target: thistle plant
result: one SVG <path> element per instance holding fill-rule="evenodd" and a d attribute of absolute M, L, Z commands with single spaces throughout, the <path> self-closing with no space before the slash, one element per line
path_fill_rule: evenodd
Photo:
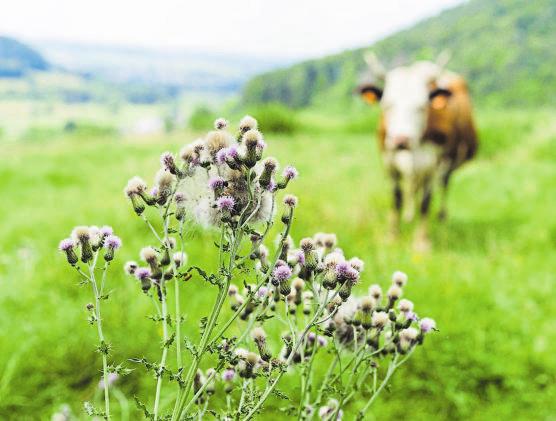
<path fill-rule="evenodd" d="M 365 265 L 358 257 L 346 257 L 334 234 L 318 233 L 295 242 L 290 235 L 298 203 L 298 198 L 285 192 L 298 173 L 294 167 L 286 166 L 281 172 L 276 158 L 264 158 L 266 144 L 254 118 L 247 116 L 241 120 L 236 135 L 229 133 L 227 120 L 217 119 L 214 129 L 204 137 L 183 147 L 177 155 L 166 151 L 160 158 L 161 167 L 151 188 L 138 176 L 131 178 L 124 190 L 134 212 L 143 222 L 152 235 L 152 242 L 139 251 L 140 263 L 129 261 L 123 267 L 143 295 L 152 302 L 155 315 L 150 318 L 162 326 L 161 357 L 155 361 L 135 356 L 129 360 L 141 366 L 154 378 L 151 397 L 136 397 L 137 405 L 147 419 L 184 420 L 209 416 L 224 420 L 249 420 L 264 412 L 270 396 L 284 402 L 282 409 L 290 418 L 337 420 L 348 410 L 355 410 L 358 418 L 362 418 L 396 371 L 436 327 L 432 319 L 418 317 L 411 301 L 401 298 L 408 277 L 396 271 L 385 294 L 379 285 L 371 285 L 367 294 L 356 296 Z M 100 249 L 105 250 L 102 283 L 114 249 L 106 238 L 96 249 L 76 234 L 77 241 L 63 247 L 69 261 L 95 290 L 94 321 L 98 325 L 101 344 L 105 344 L 100 323 L 100 302 L 103 290 L 97 291 L 95 272 Z M 216 262 L 188 262 L 186 238 L 192 226 L 201 226 L 215 234 Z M 181 308 L 181 293 L 199 293 L 199 282 L 205 285 L 204 294 L 210 294 L 212 306 L 201 319 L 197 333 L 184 335 L 182 324 L 193 319 Z M 291 395 L 284 393 L 278 386 L 286 377 L 297 386 Z M 104 417 L 109 417 L 109 394 L 106 382 Z M 109 378 L 106 358 L 109 349 L 103 355 L 104 378 Z M 89 275 L 80 270 L 80 261 L 89 267 Z M 277 231 L 278 235 L 274 243 L 269 237 Z"/>

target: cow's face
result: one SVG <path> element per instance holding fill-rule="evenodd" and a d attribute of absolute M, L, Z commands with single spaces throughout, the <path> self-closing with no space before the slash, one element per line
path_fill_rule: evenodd
<path fill-rule="evenodd" d="M 432 109 L 439 109 L 445 107 L 451 93 L 445 89 L 438 89 L 436 81 L 440 74 L 439 66 L 431 62 L 419 62 L 410 66 L 398 67 L 386 73 L 383 79 L 383 89 L 378 88 L 375 83 L 362 84 L 359 89 L 364 99 L 370 102 L 379 102 L 382 109 L 385 134 L 385 148 L 390 151 L 415 149 L 422 141 L 426 131 L 429 114 Z"/>

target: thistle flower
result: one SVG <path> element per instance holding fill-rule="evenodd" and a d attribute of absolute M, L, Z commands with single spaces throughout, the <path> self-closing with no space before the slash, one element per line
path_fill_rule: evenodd
<path fill-rule="evenodd" d="M 382 311 L 377 311 L 372 314 L 372 327 L 373 327 L 379 330 L 383 329 L 389 321 L 389 317 L 387 313 Z"/>
<path fill-rule="evenodd" d="M 231 369 L 226 369 L 222 374 L 222 380 L 226 382 L 230 382 L 234 380 L 235 374 L 235 370 Z"/>
<path fill-rule="evenodd" d="M 411 327 L 410 327 L 400 331 L 399 338 L 400 342 L 400 346 L 403 351 L 407 351 L 412 345 L 414 345 L 419 333 L 415 328 Z"/>
<path fill-rule="evenodd" d="M 124 266 L 124 270 L 127 274 L 131 275 L 135 274 L 136 269 L 137 271 L 138 266 L 137 262 L 133 261 L 127 261 Z"/>
<path fill-rule="evenodd" d="M 319 347 L 326 347 L 328 344 L 328 339 L 325 337 L 321 335 L 318 335 L 317 338 L 317 343 Z"/>
<path fill-rule="evenodd" d="M 186 264 L 187 262 L 187 254 L 184 252 L 175 252 L 172 257 L 176 268 L 178 268 Z"/>
<path fill-rule="evenodd" d="M 374 298 L 377 302 L 380 302 L 382 298 L 382 289 L 379 284 L 374 284 L 369 287 L 369 295 Z"/>
<path fill-rule="evenodd" d="M 85 226 L 78 226 L 73 229 L 72 233 L 72 237 L 80 244 L 81 248 L 81 262 L 85 263 L 89 262 L 93 257 L 93 251 L 90 242 L 90 232 L 89 227 Z"/>
<path fill-rule="evenodd" d="M 292 166 L 288 166 L 284 168 L 282 175 L 286 180 L 290 181 L 298 177 L 298 172 L 296 168 Z"/>
<path fill-rule="evenodd" d="M 260 145 L 262 141 L 262 136 L 260 132 L 256 129 L 252 129 L 245 132 L 242 137 L 242 141 L 245 146 L 245 155 L 243 161 L 247 168 L 253 168 L 257 162 L 261 157 L 261 152 Z M 265 187 L 265 184 L 261 184 L 261 186 Z"/>
<path fill-rule="evenodd" d="M 181 159 L 185 162 L 189 164 L 194 162 L 199 159 L 198 158 L 198 154 L 195 150 L 195 148 L 193 144 L 190 144 L 186 145 L 180 150 L 179 155 Z"/>
<path fill-rule="evenodd" d="M 361 320 L 361 324 L 364 329 L 369 329 L 373 326 L 372 315 L 373 308 L 375 307 L 375 302 L 373 298 L 369 296 L 363 296 L 360 301 L 361 314 L 360 318 Z"/>
<path fill-rule="evenodd" d="M 228 289 L 228 294 L 230 297 L 234 296 L 238 293 L 238 289 L 236 285 L 232 284 L 231 284 Z"/>
<path fill-rule="evenodd" d="M 150 282 L 151 273 L 150 269 L 142 267 L 135 269 L 135 275 L 137 279 L 141 282 L 141 286 L 144 293 L 147 293 L 151 286 L 151 280 Z"/>
<path fill-rule="evenodd" d="M 399 311 L 403 312 L 404 313 L 411 312 L 413 309 L 414 305 L 411 301 L 406 299 L 403 299 L 399 301 L 398 306 Z"/>
<path fill-rule="evenodd" d="M 358 257 L 354 257 L 349 260 L 349 265 L 350 263 L 351 267 L 358 271 L 360 273 L 363 271 L 364 267 L 364 262 L 360 259 Z"/>
<path fill-rule="evenodd" d="M 241 120 L 239 124 L 239 129 L 242 134 L 248 131 L 249 130 L 255 129 L 256 130 L 258 126 L 257 120 L 250 116 L 251 115 L 245 115 Z"/>
<path fill-rule="evenodd" d="M 233 140 L 229 134 L 229 133 L 224 130 L 217 130 L 209 132 L 206 136 L 205 143 L 208 151 L 210 155 L 214 158 L 219 151 L 229 146 Z"/>
<path fill-rule="evenodd" d="M 277 286 L 281 283 L 287 280 L 291 277 L 292 273 L 290 267 L 286 264 L 278 266 L 274 269 L 272 278 L 272 282 L 274 286 Z"/>
<path fill-rule="evenodd" d="M 233 197 L 229 196 L 223 196 L 219 198 L 218 198 L 216 202 L 217 207 L 222 211 L 229 212 L 231 213 L 233 210 L 235 205 L 235 201 Z"/>
<path fill-rule="evenodd" d="M 112 227 L 106 225 L 102 227 L 101 227 L 99 231 L 103 238 L 113 234 L 113 230 Z"/>
<path fill-rule="evenodd" d="M 108 386 L 110 386 L 114 384 L 118 379 L 119 377 L 117 373 L 111 372 L 109 372 L 107 378 L 107 382 Z M 105 386 L 105 384 L 104 377 L 102 377 L 98 385 L 99 390 L 104 390 Z"/>
<path fill-rule="evenodd" d="M 162 276 L 161 270 L 159 266 L 158 259 L 157 260 L 158 255 L 157 251 L 152 247 L 148 246 L 143 248 L 140 252 L 140 256 L 142 260 L 149 264 L 151 272 L 150 276 L 154 279 L 161 279 L 161 274 Z"/>
<path fill-rule="evenodd" d="M 219 118 L 215 120 L 214 124 L 214 128 L 217 130 L 223 130 L 227 128 L 228 126 L 228 122 L 226 119 L 222 118 Z"/>
<path fill-rule="evenodd" d="M 180 170 L 177 168 L 174 156 L 171 152 L 165 152 L 161 155 L 160 160 L 162 168 L 173 175 L 178 176 L 180 179 L 182 175 Z"/>
<path fill-rule="evenodd" d="M 402 289 L 396 284 L 394 284 L 388 289 L 387 294 L 389 301 L 388 307 L 391 308 L 396 300 L 401 297 L 402 293 Z"/>
<path fill-rule="evenodd" d="M 59 250 L 65 253 L 68 263 L 73 266 L 78 262 L 78 257 L 74 249 L 75 245 L 74 241 L 70 238 L 66 238 L 66 239 L 61 240 L 59 244 Z"/>
<path fill-rule="evenodd" d="M 264 361 L 270 361 L 271 357 L 272 357 L 266 346 L 266 334 L 262 327 L 257 327 L 252 330 L 251 335 L 259 351 L 260 358 Z"/>
<path fill-rule="evenodd" d="M 285 196 L 284 195 L 283 203 L 287 206 L 291 208 L 295 208 L 296 207 L 298 202 L 298 198 L 296 196 L 289 194 Z"/>
<path fill-rule="evenodd" d="M 160 169 L 156 174 L 155 179 L 155 183 L 158 188 L 158 204 L 164 204 L 170 195 L 172 191 L 172 186 L 174 182 L 175 178 L 173 174 L 168 171 L 164 169 Z"/>
<path fill-rule="evenodd" d="M 408 277 L 406 274 L 400 271 L 397 271 L 393 273 L 392 278 L 392 283 L 401 288 L 407 283 Z"/>
<path fill-rule="evenodd" d="M 135 176 L 129 180 L 124 190 L 125 194 L 130 200 L 132 204 L 134 210 L 137 215 L 141 215 L 144 211 L 145 207 L 144 203 L 138 198 L 146 193 L 147 186 L 145 182 L 139 177 Z"/>
<path fill-rule="evenodd" d="M 433 330 L 436 330 L 436 323 L 433 319 L 429 318 L 424 318 L 420 320 L 419 325 L 421 332 L 425 334 L 428 333 Z"/>
<path fill-rule="evenodd" d="M 209 179 L 208 184 L 209 188 L 216 193 L 219 193 L 225 186 L 225 181 L 222 177 L 218 176 L 214 176 Z"/>
<path fill-rule="evenodd" d="M 259 177 L 259 183 L 261 187 L 266 188 L 271 184 L 272 178 L 276 170 L 278 164 L 275 158 L 269 157 L 263 163 L 263 169 Z"/>
<path fill-rule="evenodd" d="M 256 294 L 259 299 L 262 299 L 268 296 L 269 290 L 266 286 L 262 286 L 257 290 L 257 294 Z"/>
<path fill-rule="evenodd" d="M 104 260 L 108 262 L 114 259 L 114 251 L 120 248 L 122 244 L 121 240 L 120 238 L 112 234 L 107 236 L 104 243 L 106 250 L 105 254 L 104 255 Z"/>
<path fill-rule="evenodd" d="M 129 197 L 133 195 L 137 195 L 147 190 L 147 186 L 143 179 L 137 176 L 135 176 L 129 180 L 124 190 L 125 194 Z"/>

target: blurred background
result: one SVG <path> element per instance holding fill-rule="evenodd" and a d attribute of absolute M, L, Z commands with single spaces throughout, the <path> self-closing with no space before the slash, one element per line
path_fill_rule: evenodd
<path fill-rule="evenodd" d="M 215 117 L 225 116 L 234 124 L 247 112 L 256 117 L 267 139 L 269 153 L 298 168 L 302 177 L 292 186 L 301 204 L 292 235 L 298 239 L 318 231 L 336 232 L 347 254 L 359 256 L 368 263 L 360 290 L 377 281 L 385 285 L 394 269 L 406 271 L 411 279 L 406 291 L 422 313 L 437 319 L 440 330 L 395 377 L 388 393 L 382 395 L 369 419 L 497 419 L 556 420 L 556 305 L 553 300 L 556 264 L 556 194 L 556 3 L 552 0 L 399 0 L 384 2 L 356 1 L 222 1 L 186 2 L 163 0 L 156 3 L 101 0 L 94 2 L 20 0 L 3 5 L 0 17 L 0 320 L 0 420 L 47 420 L 63 408 L 82 418 L 81 402 L 98 396 L 98 357 L 93 348 L 95 333 L 87 324 L 84 306 L 90 299 L 55 248 L 76 224 L 112 225 L 125 242 L 110 279 L 114 297 L 105 308 L 107 334 L 114 346 L 114 360 L 157 355 L 161 334 L 146 319 L 150 305 L 118 267 L 127 259 L 137 259 L 137 250 L 151 238 L 139 219 L 134 218 L 121 190 L 133 174 L 149 179 L 158 166 L 158 156 L 165 150 L 175 151 L 211 127 Z M 353 94 L 369 48 L 389 67 L 435 57 L 445 48 L 453 52 L 448 68 L 465 75 L 470 87 L 480 139 L 479 156 L 456 173 L 451 187 L 447 222 L 432 224 L 433 251 L 417 254 L 411 246 L 413 228 L 406 226 L 399 241 L 387 242 L 390 187 L 375 141 L 378 107 L 369 107 Z M 136 371 L 119 381 L 118 418 L 139 419 L 132 396 L 150 397 L 153 380 Z M 191 261 L 208 261 L 212 233 L 193 231 L 187 248 Z M 191 284 L 188 293 L 193 321 L 211 301 L 200 285 Z M 185 331 L 197 330 L 194 322 Z"/>

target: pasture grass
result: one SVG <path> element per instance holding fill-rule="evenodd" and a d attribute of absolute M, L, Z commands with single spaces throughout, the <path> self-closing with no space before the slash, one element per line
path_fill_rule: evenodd
<path fill-rule="evenodd" d="M 388 391 L 381 396 L 368 419 L 548 419 L 556 413 L 556 360 L 552 346 L 556 343 L 556 308 L 553 297 L 556 263 L 556 194 L 556 127 L 550 111 L 480 110 L 481 151 L 477 160 L 455 173 L 450 193 L 448 222 L 432 224 L 433 250 L 427 254 L 415 253 L 412 247 L 412 226 L 404 226 L 401 240 L 387 241 L 390 192 L 372 134 L 361 132 L 358 124 L 348 131 L 345 120 L 313 115 L 309 123 L 322 130 L 302 130 L 289 135 L 268 135 L 269 153 L 299 169 L 301 176 L 291 187 L 301 200 L 292 234 L 296 240 L 318 231 L 335 232 L 348 255 L 357 255 L 367 263 L 360 292 L 376 281 L 385 285 L 394 269 L 406 270 L 410 278 L 405 294 L 416 303 L 418 313 L 436 318 L 441 332 L 433 336 L 395 376 Z M 161 137 L 135 138 L 62 136 L 44 141 L 5 142 L 0 158 L 0 344 L 0 419 L 28 420 L 47 419 L 64 403 L 82 418 L 81 401 L 93 399 L 99 376 L 99 356 L 94 352 L 95 332 L 86 322 L 85 304 L 91 300 L 89 289 L 77 287 L 78 280 L 56 249 L 58 242 L 77 224 L 110 224 L 123 239 L 124 246 L 113 266 L 109 282 L 114 296 L 104 307 L 105 330 L 114 347 L 114 361 L 143 356 L 158 360 L 161 333 L 145 316 L 152 313 L 149 302 L 119 267 L 128 259 L 136 259 L 139 248 L 152 241 L 144 225 L 135 217 L 121 190 L 129 177 L 138 174 L 149 180 L 158 165 L 158 155 L 165 150 L 177 151 L 181 145 L 196 138 L 194 133 L 179 132 Z M 195 336 L 199 317 L 206 312 L 215 295 L 197 278 L 181 290 L 188 309 L 185 332 Z M 138 369 L 122 380 L 118 387 L 128 400 L 129 419 L 140 419 L 132 398 L 151 399 L 155 382 Z M 187 235 L 189 260 L 205 266 L 213 254 L 212 234 L 194 229 Z M 295 398 L 297 386 L 287 379 L 279 388 Z M 115 401 L 116 419 L 124 419 L 119 406 Z M 271 405 L 277 409 L 282 402 L 272 401 Z"/>

